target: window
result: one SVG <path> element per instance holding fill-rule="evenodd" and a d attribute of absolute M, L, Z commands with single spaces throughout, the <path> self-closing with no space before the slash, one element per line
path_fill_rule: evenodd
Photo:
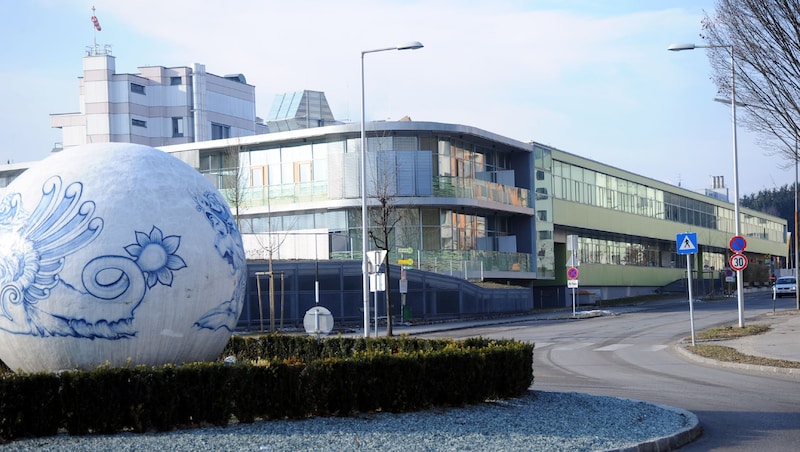
<path fill-rule="evenodd" d="M 131 122 L 132 126 L 147 128 L 147 124 L 146 121 L 137 119 L 132 119 Z"/>
<path fill-rule="evenodd" d="M 172 137 L 184 137 L 184 122 L 182 117 L 172 117 Z"/>
<path fill-rule="evenodd" d="M 230 126 L 220 124 L 212 123 L 212 134 L 211 139 L 213 140 L 230 138 Z"/>
<path fill-rule="evenodd" d="M 132 83 L 130 83 L 130 89 L 132 93 L 135 93 L 145 95 L 145 86 L 140 84 Z"/>
<path fill-rule="evenodd" d="M 174 76 L 170 78 L 170 83 L 172 86 L 181 85 L 182 79 L 180 76 Z"/>

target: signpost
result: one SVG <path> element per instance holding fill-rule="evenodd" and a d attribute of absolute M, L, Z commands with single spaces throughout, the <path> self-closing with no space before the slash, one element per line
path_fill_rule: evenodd
<path fill-rule="evenodd" d="M 567 249 L 570 253 L 568 259 L 568 267 L 567 275 L 568 279 L 567 284 L 567 288 L 572 290 L 572 304 L 573 318 L 576 314 L 576 295 L 575 291 L 578 287 L 578 269 L 576 268 L 579 264 L 577 256 L 579 245 L 579 237 L 576 235 L 567 235 Z"/>
<path fill-rule="evenodd" d="M 730 267 L 736 271 L 737 283 L 737 292 L 743 289 L 742 280 L 743 282 L 743 276 L 742 272 L 747 266 L 748 260 L 744 254 L 743 254 L 747 244 L 746 239 L 740 235 L 734 235 L 729 242 L 729 247 L 734 254 L 729 260 Z M 743 293 L 737 293 L 739 320 L 739 325 L 742 329 L 744 326 L 744 306 Z"/>
<path fill-rule="evenodd" d="M 687 272 L 688 290 L 690 313 L 690 323 L 692 346 L 695 346 L 695 334 L 693 310 L 692 278 L 691 267 L 692 255 L 698 252 L 697 237 L 696 233 L 678 233 L 676 236 L 676 243 L 677 253 L 680 255 L 687 255 Z"/>
<path fill-rule="evenodd" d="M 377 275 L 384 275 L 378 272 L 387 255 L 387 250 L 374 250 L 366 252 L 369 266 L 368 269 L 368 280 L 370 292 L 374 292 L 374 337 L 377 337 L 378 332 L 377 311 L 377 291 L 385 291 L 385 283 L 383 278 Z M 369 337 L 369 305 L 367 301 L 365 305 L 365 316 L 364 321 L 365 337 Z"/>

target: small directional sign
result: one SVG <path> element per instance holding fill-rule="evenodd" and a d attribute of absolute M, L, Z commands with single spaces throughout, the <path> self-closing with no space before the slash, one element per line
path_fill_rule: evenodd
<path fill-rule="evenodd" d="M 698 252 L 697 239 L 696 233 L 691 232 L 687 233 L 680 233 L 676 235 L 677 254 L 694 254 Z"/>
<path fill-rule="evenodd" d="M 571 279 L 567 281 L 567 288 L 576 289 L 579 287 L 579 281 L 576 279 Z"/>

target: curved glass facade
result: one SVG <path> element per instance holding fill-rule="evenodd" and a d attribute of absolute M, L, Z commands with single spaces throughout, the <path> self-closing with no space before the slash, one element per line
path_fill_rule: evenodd
<path fill-rule="evenodd" d="M 414 267 L 441 272 L 478 275 L 482 271 L 507 272 L 532 272 L 534 265 L 530 250 L 518 243 L 516 237 L 533 223 L 529 188 L 517 182 L 519 178 L 511 163 L 509 146 L 485 145 L 469 136 L 426 132 L 401 133 L 393 131 L 368 137 L 367 191 L 371 206 L 382 196 L 391 196 L 391 219 L 390 249 L 412 249 L 413 257 L 390 251 L 389 258 L 413 259 Z M 329 234 L 327 258 L 361 259 L 360 161 L 361 141 L 357 134 L 342 134 L 311 140 L 291 140 L 240 147 L 234 150 L 219 149 L 200 152 L 200 169 L 230 201 L 235 199 L 244 213 L 241 219 L 243 232 L 255 234 L 279 234 L 286 231 L 327 230 Z M 376 218 L 370 218 L 370 229 L 373 234 L 381 232 Z M 525 214 L 513 213 L 513 208 L 527 210 Z M 326 208 L 314 207 L 314 203 L 325 204 Z M 371 207 L 371 217 L 378 208 Z"/>

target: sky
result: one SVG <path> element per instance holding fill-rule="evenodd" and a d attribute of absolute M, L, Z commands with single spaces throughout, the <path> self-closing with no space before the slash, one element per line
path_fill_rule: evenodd
<path fill-rule="evenodd" d="M 519 0 L 403 0 L 278 1 L 268 0 L 145 0 L 129 1 L 28 0 L 5 3 L 0 23 L 0 58 L 0 161 L 17 163 L 44 159 L 61 139 L 60 130 L 49 127 L 49 114 L 79 111 L 78 77 L 82 76 L 82 59 L 88 46 L 110 44 L 118 73 L 138 73 L 141 66 L 189 66 L 200 62 L 213 75 L 242 74 L 256 89 L 256 114 L 265 119 L 276 94 L 306 89 L 324 91 L 336 119 L 352 123 L 360 120 L 361 52 L 419 40 L 424 49 L 371 53 L 365 56 L 366 120 L 396 120 L 408 115 L 414 120 L 468 125 L 524 142 L 534 141 L 651 178 L 693 190 L 711 187 L 711 176 L 723 176 L 733 200 L 734 184 L 733 132 L 730 106 L 712 100 L 718 93 L 710 78 L 711 69 L 705 50 L 667 52 L 671 43 L 701 43 L 701 22 L 705 13 L 714 14 L 714 0 L 565 0 L 561 1 Z M 741 125 L 737 129 L 739 191 L 742 196 L 795 183 L 794 166 L 759 145 L 758 138 Z M 96 32 L 91 22 L 92 5 L 103 30 Z"/>

